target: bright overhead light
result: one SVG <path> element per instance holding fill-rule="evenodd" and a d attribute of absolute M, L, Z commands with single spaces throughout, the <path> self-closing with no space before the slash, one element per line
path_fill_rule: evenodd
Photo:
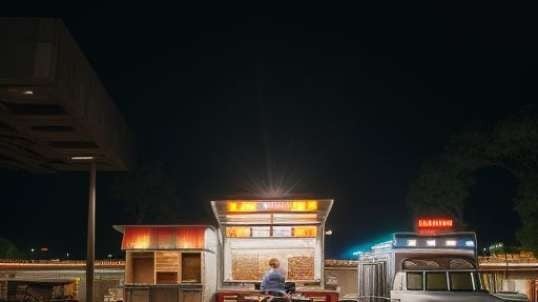
<path fill-rule="evenodd" d="M 407 240 L 407 246 L 414 247 L 416 246 L 417 242 L 417 240 L 413 239 L 411 240 Z"/>
<path fill-rule="evenodd" d="M 427 240 L 426 242 L 427 246 L 433 247 L 436 246 L 436 240 Z"/>
<path fill-rule="evenodd" d="M 75 156 L 71 157 L 71 160 L 92 160 L 95 158 L 92 156 Z"/>
<path fill-rule="evenodd" d="M 455 240 L 446 240 L 446 243 L 445 241 L 446 246 L 455 247 L 457 245 L 457 241 Z"/>
<path fill-rule="evenodd" d="M 35 93 L 31 90 L 25 90 L 21 93 L 24 95 L 32 95 Z"/>
<path fill-rule="evenodd" d="M 469 240 L 465 242 L 465 246 L 470 247 L 474 247 L 475 245 L 474 241 L 470 240 Z"/>
<path fill-rule="evenodd" d="M 325 235 L 329 236 L 333 234 L 333 231 L 329 229 L 330 230 L 326 230 L 325 233 Z"/>

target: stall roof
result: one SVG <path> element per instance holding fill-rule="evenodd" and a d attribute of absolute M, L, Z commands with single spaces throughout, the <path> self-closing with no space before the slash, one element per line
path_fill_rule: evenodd
<path fill-rule="evenodd" d="M 214 226 L 204 225 L 124 225 L 120 226 L 114 226 L 115 229 L 123 233 L 122 246 L 122 250 L 153 250 L 157 249 L 162 250 L 193 249 L 204 249 L 205 237 L 205 229 L 214 229 Z"/>
<path fill-rule="evenodd" d="M 211 201 L 211 206 L 217 220 L 220 225 L 277 225 L 300 224 L 324 224 L 331 209 L 333 204 L 333 199 L 302 198 L 300 199 L 284 199 L 277 198 L 273 199 L 237 199 L 219 200 Z"/>
<path fill-rule="evenodd" d="M 60 170 L 88 170 L 87 164 L 75 159 L 94 158 L 99 170 L 122 171 L 132 167 L 134 160 L 132 136 L 123 117 L 87 59 L 61 20 L 38 18 L 0 18 L 0 166 L 34 172 L 50 172 Z"/>

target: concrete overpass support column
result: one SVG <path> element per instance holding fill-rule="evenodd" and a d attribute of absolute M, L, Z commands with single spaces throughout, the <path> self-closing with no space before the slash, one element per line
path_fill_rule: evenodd
<path fill-rule="evenodd" d="M 94 296 L 94 273 L 95 251 L 95 218 L 96 196 L 96 164 L 93 160 L 90 165 L 89 194 L 88 214 L 87 245 L 86 273 L 86 302 L 94 302 L 93 298 Z"/>

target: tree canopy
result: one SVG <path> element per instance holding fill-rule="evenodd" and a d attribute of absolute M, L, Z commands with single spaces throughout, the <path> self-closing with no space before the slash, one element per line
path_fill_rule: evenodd
<path fill-rule="evenodd" d="M 470 188 L 473 184 L 473 173 L 483 167 L 497 166 L 505 169 L 515 176 L 518 183 L 517 193 L 514 202 L 522 223 L 522 227 L 518 232 L 517 236 L 523 247 L 538 251 L 538 115 L 535 108 L 530 107 L 514 115 L 499 121 L 492 126 L 472 127 L 463 131 L 452 137 L 444 152 L 435 157 L 424 162 L 417 177 L 412 183 L 406 200 L 416 215 L 435 214 L 452 215 L 460 225 L 465 225 L 463 214 L 464 205 L 468 201 Z"/>
<path fill-rule="evenodd" d="M 173 177 L 170 177 L 165 168 L 164 164 L 158 161 L 154 161 L 146 164 L 139 165 L 136 169 L 125 174 L 117 177 L 113 183 L 111 191 L 113 198 L 122 202 L 129 223 L 144 224 L 157 224 L 176 223 L 178 210 L 179 200 L 177 189 Z"/>
<path fill-rule="evenodd" d="M 21 258 L 22 254 L 18 248 L 10 241 L 6 239 L 2 238 L 0 238 L 0 258 L 3 259 L 12 259 Z"/>

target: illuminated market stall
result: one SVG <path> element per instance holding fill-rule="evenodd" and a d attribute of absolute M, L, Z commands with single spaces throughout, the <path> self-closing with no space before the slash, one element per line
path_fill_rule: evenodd
<path fill-rule="evenodd" d="M 325 290 L 323 271 L 325 222 L 333 204 L 333 200 L 325 199 L 293 200 L 257 200 L 230 200 L 212 201 L 211 205 L 218 222 L 220 234 L 223 238 L 222 247 L 221 282 L 217 297 L 217 302 L 230 302 L 244 300 L 244 295 L 255 295 L 255 285 L 259 284 L 268 268 L 268 263 L 271 258 L 277 258 L 286 274 L 286 281 L 295 283 L 297 292 L 318 301 L 336 301 L 337 293 L 333 291 Z"/>
<path fill-rule="evenodd" d="M 218 242 L 216 230 L 210 226 L 168 226 L 121 226 L 116 228 L 123 233 L 122 250 L 126 251 L 126 257 L 124 294 L 126 302 L 151 302 L 155 301 L 164 302 L 207 302 L 211 300 L 216 289 L 217 277 L 216 269 L 217 265 Z"/>

